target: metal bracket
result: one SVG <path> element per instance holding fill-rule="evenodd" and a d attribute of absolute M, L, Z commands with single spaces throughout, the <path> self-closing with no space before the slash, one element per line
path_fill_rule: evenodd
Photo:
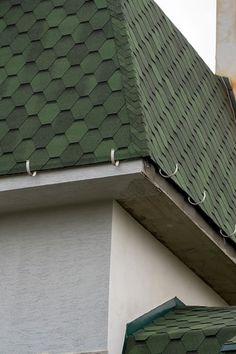
<path fill-rule="evenodd" d="M 234 231 L 230 234 L 228 235 L 224 234 L 224 233 L 221 228 L 220 232 L 221 236 L 225 238 L 229 238 L 233 237 L 236 233 L 236 223 L 235 226 Z"/>
<path fill-rule="evenodd" d="M 112 164 L 116 167 L 118 167 L 120 163 L 120 161 L 116 161 L 115 158 L 115 149 L 111 149 L 111 160 Z"/>
<path fill-rule="evenodd" d="M 179 169 L 179 166 L 177 162 L 176 165 L 174 172 L 168 175 L 167 175 L 163 173 L 161 168 L 159 169 L 159 173 L 162 177 L 167 179 L 172 177 L 176 175 Z"/>
<path fill-rule="evenodd" d="M 28 159 L 26 162 L 26 170 L 28 175 L 32 177 L 34 177 L 38 174 L 37 173 L 36 171 L 32 172 L 31 171 L 30 166 L 30 162 Z"/>
<path fill-rule="evenodd" d="M 188 202 L 192 205 L 196 206 L 201 204 L 205 201 L 206 197 L 206 192 L 204 189 L 203 196 L 202 200 L 201 200 L 198 202 L 193 202 L 189 196 L 188 198 Z"/>

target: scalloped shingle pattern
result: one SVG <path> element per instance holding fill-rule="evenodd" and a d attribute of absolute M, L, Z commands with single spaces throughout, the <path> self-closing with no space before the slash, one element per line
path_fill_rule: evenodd
<path fill-rule="evenodd" d="M 228 234 L 234 230 L 236 203 L 236 126 L 225 88 L 220 79 L 213 75 L 188 43 L 152 0 L 25 0 L 1 0 L 0 5 L 0 175 L 26 172 L 25 161 L 29 158 L 32 170 L 43 170 L 104 162 L 110 161 L 110 152 L 113 147 L 116 151 L 116 158 L 121 160 L 148 156 L 167 173 L 172 172 L 178 161 L 180 171 L 172 178 L 177 185 L 196 202 L 202 199 L 203 191 L 207 193 L 206 201 L 199 207 L 211 220 Z"/>
<path fill-rule="evenodd" d="M 184 307 L 186 308 L 172 310 L 162 317 L 154 321 L 140 330 L 129 336 L 126 342 L 126 347 L 125 354 L 214 354 L 220 354 L 223 345 L 235 335 L 236 331 L 236 307 L 223 308 L 191 307 Z"/>
<path fill-rule="evenodd" d="M 133 138 L 134 134 L 130 130 L 130 123 L 125 102 L 122 80 L 110 14 L 106 0 L 1 0 L 0 5 L 0 169 L 0 175 L 25 172 L 25 161 L 29 158 L 33 169 L 41 170 L 109 161 L 111 148 L 116 148 L 118 158 L 139 156 L 142 152 Z"/>

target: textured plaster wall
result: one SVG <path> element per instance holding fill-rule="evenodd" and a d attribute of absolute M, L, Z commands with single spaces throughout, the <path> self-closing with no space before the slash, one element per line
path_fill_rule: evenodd
<path fill-rule="evenodd" d="M 109 309 L 109 331 L 108 338 L 109 354 L 114 354 L 121 353 L 123 344 L 126 324 L 166 301 L 176 296 L 187 305 L 196 305 L 219 306 L 226 305 L 224 301 L 210 288 L 177 258 L 148 232 L 115 202 L 113 208 L 111 259 L 110 288 Z"/>
<path fill-rule="evenodd" d="M 107 348 L 108 285 L 109 281 L 109 261 L 112 207 L 111 202 L 89 205 L 15 214 L 2 215 L 0 222 L 0 353 L 5 354 L 57 354 L 102 351 Z"/>
<path fill-rule="evenodd" d="M 109 354 L 120 354 L 122 348 L 126 323 L 132 320 L 176 295 L 187 304 L 223 305 L 224 301 L 208 287 L 115 202 L 101 202 L 68 207 L 7 214 L 0 216 L 0 353 L 19 354 L 57 354 L 100 353 L 109 349 Z"/>

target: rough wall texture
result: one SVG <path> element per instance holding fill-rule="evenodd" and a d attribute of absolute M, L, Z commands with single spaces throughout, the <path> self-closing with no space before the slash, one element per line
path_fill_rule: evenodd
<path fill-rule="evenodd" d="M 56 354 L 101 351 L 106 350 L 107 346 L 108 291 L 109 281 L 109 267 L 111 220 L 111 204 L 106 203 L 97 205 L 69 208 L 31 212 L 1 217 L 0 243 L 0 352 L 12 354 L 28 354 L 45 353 Z"/>
<path fill-rule="evenodd" d="M 227 306 L 224 300 L 198 277 L 164 246 L 158 241 L 124 210 L 116 203 L 114 203 L 113 210 L 111 254 L 111 262 L 110 283 L 108 341 L 109 354 L 114 354 L 121 353 L 125 334 L 126 324 L 160 305 L 166 301 L 176 296 L 186 304 L 193 305 L 218 306 Z"/>

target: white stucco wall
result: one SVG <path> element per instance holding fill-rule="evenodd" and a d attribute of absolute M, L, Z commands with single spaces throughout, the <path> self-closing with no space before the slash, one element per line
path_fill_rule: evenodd
<path fill-rule="evenodd" d="M 32 212 L 4 215 L 0 215 L 0 353 L 19 354 L 58 354 L 100 351 L 107 349 L 107 330 L 110 247 L 112 206 L 111 202 L 54 209 L 37 210 Z"/>
<path fill-rule="evenodd" d="M 110 288 L 109 305 L 109 331 L 108 338 L 109 354 L 116 354 L 121 353 L 124 337 L 126 324 L 168 300 L 176 296 L 187 305 L 208 305 L 206 306 L 226 305 L 224 301 L 199 278 L 177 258 L 116 203 L 114 202 L 113 210 L 111 256 Z"/>
<path fill-rule="evenodd" d="M 175 296 L 187 304 L 221 305 L 225 302 L 207 286 L 116 203 L 109 201 L 57 208 L 5 214 L 0 214 L 0 353 L 21 354 L 62 354 L 104 352 L 109 348 L 109 354 L 120 354 L 123 344 L 125 328 L 127 323 Z"/>

